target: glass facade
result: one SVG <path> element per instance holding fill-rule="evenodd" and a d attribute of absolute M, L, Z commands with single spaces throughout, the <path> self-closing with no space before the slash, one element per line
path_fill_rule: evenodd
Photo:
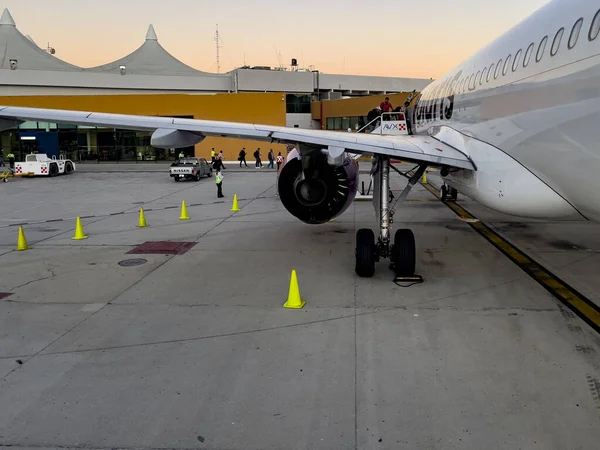
<path fill-rule="evenodd" d="M 326 130 L 342 130 L 347 131 L 349 127 L 354 131 L 363 127 L 367 122 L 367 116 L 351 116 L 347 117 L 328 117 L 326 121 Z"/>
<path fill-rule="evenodd" d="M 127 130 L 37 122 L 25 122 L 16 129 L 1 132 L 0 141 L 4 157 L 10 152 L 14 153 L 17 161 L 23 161 L 26 155 L 33 152 L 45 153 L 50 156 L 63 157 L 78 162 L 101 162 L 105 161 L 142 162 L 148 162 L 171 161 L 176 159 L 181 151 L 187 156 L 194 156 L 195 150 L 193 146 L 182 149 L 163 149 L 155 148 L 150 145 L 152 133 Z"/>
<path fill-rule="evenodd" d="M 286 94 L 286 113 L 291 114 L 311 114 L 311 95 Z"/>

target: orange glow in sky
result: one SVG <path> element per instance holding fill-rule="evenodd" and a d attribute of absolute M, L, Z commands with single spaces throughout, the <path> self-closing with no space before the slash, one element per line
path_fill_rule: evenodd
<path fill-rule="evenodd" d="M 142 44 L 149 24 L 153 24 L 162 46 L 181 61 L 199 70 L 217 73 L 215 30 L 218 23 L 220 36 L 220 72 L 223 73 L 245 64 L 279 66 L 289 67 L 292 58 L 296 58 L 301 67 L 313 66 L 321 72 L 402 77 L 437 78 L 545 4 L 549 0 L 419 0 L 381 0 L 372 3 L 353 0 L 305 0 L 298 2 L 275 0 L 230 0 L 223 2 L 200 0 L 111 0 L 95 1 L 69 0 L 4 0 L 0 5 L 9 9 L 20 31 L 44 48 L 49 44 L 56 49 L 55 57 L 82 67 L 90 67 L 112 62 L 130 53 Z"/>

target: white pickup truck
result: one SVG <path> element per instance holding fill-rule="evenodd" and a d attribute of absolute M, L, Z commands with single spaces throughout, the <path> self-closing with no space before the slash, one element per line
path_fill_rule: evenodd
<path fill-rule="evenodd" d="M 170 165 L 169 175 L 177 182 L 184 179 L 192 179 L 198 182 L 202 176 L 212 177 L 212 167 L 204 158 L 194 157 L 184 157 Z"/>
<path fill-rule="evenodd" d="M 75 171 L 75 164 L 70 160 L 62 158 L 58 159 L 54 156 L 50 158 L 45 154 L 27 154 L 25 162 L 15 162 L 15 175 L 26 176 L 54 176 L 62 174 L 69 174 Z"/>

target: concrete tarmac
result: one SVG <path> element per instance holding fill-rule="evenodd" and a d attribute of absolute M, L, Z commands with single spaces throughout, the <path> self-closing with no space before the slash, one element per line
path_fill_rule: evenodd
<path fill-rule="evenodd" d="M 276 196 L 274 172 L 225 174 L 224 202 L 217 202 L 214 179 L 176 183 L 163 173 L 131 173 L 125 175 L 87 172 L 49 179 L 13 179 L 0 186 L 0 292 L 12 294 L 0 301 L 0 448 L 297 449 L 596 449 L 600 436 L 600 340 L 598 335 L 419 184 L 396 213 L 394 227 L 412 227 L 418 244 L 417 270 L 426 282 L 409 287 L 396 286 L 386 260 L 379 263 L 374 278 L 362 279 L 354 275 L 355 232 L 362 227 L 376 228 L 372 203 L 356 202 L 337 220 L 321 226 L 305 225 L 287 213 Z M 592 226 L 584 223 L 529 222 L 499 215 L 467 200 L 464 204 L 470 211 L 534 255 L 596 302 L 600 299 L 597 256 L 600 244 Z M 189 241 L 196 244 L 184 255 L 126 254 L 144 241 Z M 307 305 L 301 310 L 284 309 L 292 269 L 297 271 L 301 294 Z M 23 223 L 30 250 L 16 253 L 18 224 Z M 88 240 L 72 241 L 76 216 L 94 216 L 81 219 Z M 149 228 L 136 228 L 140 206 L 144 208 Z M 181 200 L 188 205 L 189 221 L 179 221 Z M 146 262 L 126 268 L 118 262 L 136 258 Z M 230 211 L 234 192 L 238 194 L 241 212 Z M 394 190 L 405 184 L 394 177 Z"/>

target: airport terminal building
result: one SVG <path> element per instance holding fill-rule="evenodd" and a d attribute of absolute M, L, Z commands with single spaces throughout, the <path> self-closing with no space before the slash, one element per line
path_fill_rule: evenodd
<path fill-rule="evenodd" d="M 131 53 L 118 60 L 95 67 L 82 68 L 61 60 L 55 56 L 53 50 L 41 48 L 29 37 L 20 32 L 10 12 L 5 9 L 0 19 L 0 105 L 21 106 L 118 113 L 258 123 L 295 127 L 344 130 L 363 123 L 369 111 L 388 95 L 393 105 L 400 105 L 413 90 L 419 92 L 434 80 L 420 79 L 328 74 L 315 70 L 299 69 L 295 63 L 290 69 L 244 66 L 223 74 L 203 72 L 187 65 L 175 58 L 162 46 L 152 25 L 148 29 L 143 43 Z M 2 132 L 0 141 L 4 155 L 12 151 L 19 160 L 32 151 L 64 156 L 77 161 L 161 161 L 174 159 L 178 151 L 150 147 L 150 133 L 27 121 L 16 129 Z M 262 143 L 224 138 L 208 138 L 199 144 L 183 151 L 187 154 L 208 157 L 212 148 L 224 151 L 226 159 L 235 159 L 243 146 L 250 155 Z M 261 150 L 265 156 L 268 148 L 263 144 Z M 282 150 L 281 146 L 274 145 L 269 148 Z"/>

